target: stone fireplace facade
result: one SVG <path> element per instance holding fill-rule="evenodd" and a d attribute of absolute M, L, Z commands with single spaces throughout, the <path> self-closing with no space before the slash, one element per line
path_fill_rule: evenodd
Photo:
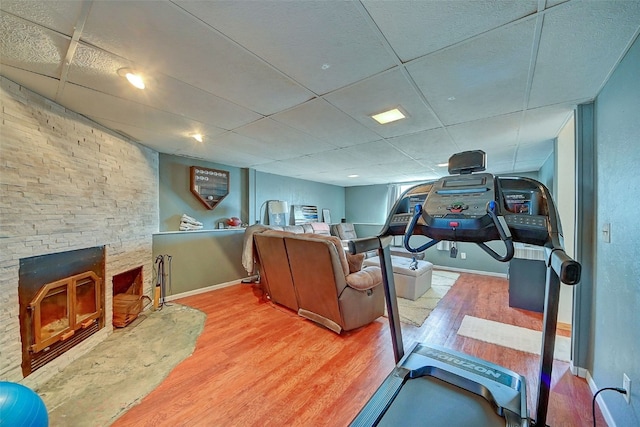
<path fill-rule="evenodd" d="M 151 296 L 153 271 L 152 234 L 158 230 L 158 153 L 129 140 L 87 119 L 0 76 L 0 103 L 2 114 L 0 126 L 0 200 L 0 284 L 0 380 L 17 382 L 36 388 L 72 361 L 89 351 L 112 333 L 113 276 L 143 266 L 143 294 Z M 25 377 L 22 371 L 22 346 L 20 330 L 18 290 L 20 259 L 83 249 L 89 247 L 104 247 L 105 257 L 104 278 L 100 280 L 104 288 L 104 327 L 71 349 Z"/>

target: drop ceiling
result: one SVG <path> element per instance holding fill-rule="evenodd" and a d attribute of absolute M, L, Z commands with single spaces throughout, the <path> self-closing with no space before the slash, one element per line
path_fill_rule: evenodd
<path fill-rule="evenodd" d="M 377 184 L 431 179 L 446 175 L 446 168 L 438 166 L 459 150 L 482 149 L 487 153 L 489 172 L 514 173 L 538 170 L 553 152 L 554 139 L 577 105 L 594 99 L 640 30 L 640 1 L 517 0 L 507 1 L 108 1 L 25 1 L 3 0 L 0 4 L 1 75 L 144 145 L 161 152 L 275 174 L 343 186 Z M 399 106 L 408 118 L 380 126 L 369 116 Z M 117 71 L 128 67 L 144 73 L 147 89 L 134 89 Z M 205 135 L 202 144 L 189 137 L 195 133 Z"/>

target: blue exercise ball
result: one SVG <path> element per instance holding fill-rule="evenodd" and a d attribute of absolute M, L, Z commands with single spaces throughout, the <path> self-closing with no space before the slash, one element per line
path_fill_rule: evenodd
<path fill-rule="evenodd" d="M 48 415 L 46 407 L 40 396 L 30 389 L 20 384 L 8 382 L 0 382 L 0 427 L 48 427 Z"/>

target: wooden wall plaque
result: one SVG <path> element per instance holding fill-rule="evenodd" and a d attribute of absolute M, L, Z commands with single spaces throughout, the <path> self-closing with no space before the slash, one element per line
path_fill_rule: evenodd
<path fill-rule="evenodd" d="M 214 209 L 229 193 L 229 172 L 227 171 L 195 166 L 190 166 L 190 190 L 205 207 L 210 210 Z"/>

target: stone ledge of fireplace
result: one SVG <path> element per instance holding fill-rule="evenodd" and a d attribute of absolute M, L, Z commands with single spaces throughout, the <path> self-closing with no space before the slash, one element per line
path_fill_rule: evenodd
<path fill-rule="evenodd" d="M 44 400 L 49 412 L 50 425 L 83 425 L 87 423 L 87 414 L 91 414 L 91 425 L 109 425 L 161 383 L 176 365 L 193 353 L 196 341 L 203 329 L 206 315 L 200 311 L 177 303 L 171 303 L 156 311 L 146 311 L 125 328 L 115 330 L 109 337 L 84 355 L 74 361 L 36 390 Z"/>

